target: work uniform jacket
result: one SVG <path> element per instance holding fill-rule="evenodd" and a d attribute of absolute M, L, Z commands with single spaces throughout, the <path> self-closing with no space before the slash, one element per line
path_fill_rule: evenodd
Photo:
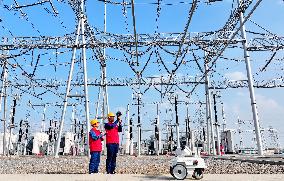
<path fill-rule="evenodd" d="M 119 123 L 119 125 L 117 125 L 118 121 L 117 119 L 114 123 L 109 123 L 111 122 L 106 123 L 104 127 L 105 127 L 106 133 L 106 144 L 113 144 L 111 143 L 119 144 L 119 136 L 118 132 L 122 132 L 122 127 Z"/>
<path fill-rule="evenodd" d="M 103 140 L 103 136 L 100 131 L 95 128 L 92 128 L 89 133 L 89 140 L 90 152 L 101 152 L 102 150 L 102 145 L 101 141 Z"/>

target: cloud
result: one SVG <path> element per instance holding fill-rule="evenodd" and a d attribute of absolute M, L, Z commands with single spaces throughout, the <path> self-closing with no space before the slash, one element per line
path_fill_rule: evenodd
<path fill-rule="evenodd" d="M 256 96 L 257 104 L 263 108 L 263 109 L 272 110 L 281 109 L 281 107 L 275 100 L 264 96 L 259 94 L 256 94 Z"/>
<path fill-rule="evenodd" d="M 225 76 L 226 77 L 230 80 L 242 80 L 247 79 L 245 74 L 241 72 L 235 71 L 237 72 L 226 73 Z"/>
<path fill-rule="evenodd" d="M 279 140 L 281 145 L 284 146 L 283 132 L 284 124 L 282 120 L 283 120 L 284 114 L 284 108 L 283 104 L 279 104 L 283 102 L 278 102 L 276 101 L 280 99 L 274 99 L 263 95 L 257 94 L 256 95 L 256 101 L 260 118 L 260 124 L 262 127 L 267 128 L 270 126 L 271 126 L 278 131 Z"/>
<path fill-rule="evenodd" d="M 280 5 L 284 5 L 284 0 L 278 0 L 277 4 Z"/>
<path fill-rule="evenodd" d="M 282 102 L 283 98 L 281 91 L 275 91 L 268 94 L 261 94 L 259 90 L 256 96 L 256 101 L 258 113 L 260 124 L 260 126 L 266 130 L 264 134 L 265 134 L 264 140 L 268 144 L 267 146 L 271 145 L 271 141 L 268 135 L 267 129 L 271 126 L 278 131 L 279 140 L 282 147 L 284 146 L 284 122 L 282 121 L 284 116 L 284 106 Z M 250 103 L 250 99 L 248 90 L 246 91 L 235 91 L 234 93 L 230 93 L 230 100 L 224 104 L 227 123 L 227 128 L 233 129 L 237 129 L 236 121 L 238 116 L 242 120 L 253 120 L 252 113 Z M 244 129 L 250 130 L 255 128 L 252 122 L 251 124 L 247 124 L 240 126 Z M 243 137 L 250 141 L 254 135 L 251 132 L 246 135 L 243 135 Z M 246 142 L 245 145 L 250 146 L 251 142 Z M 235 139 L 238 140 L 237 135 L 236 135 Z"/>
<path fill-rule="evenodd" d="M 248 96 L 248 93 L 246 92 L 243 91 L 245 90 L 239 90 L 236 94 L 239 96 Z"/>
<path fill-rule="evenodd" d="M 233 113 L 237 115 L 240 115 L 241 112 L 240 105 L 233 105 L 232 108 L 231 108 Z"/>

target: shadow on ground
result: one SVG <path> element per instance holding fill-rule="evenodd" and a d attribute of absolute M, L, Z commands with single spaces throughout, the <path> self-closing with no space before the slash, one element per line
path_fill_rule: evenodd
<path fill-rule="evenodd" d="M 142 180 L 176 180 L 175 178 L 170 175 L 141 175 L 137 176 L 133 176 L 136 177 Z M 190 177 L 185 178 L 188 180 L 196 180 Z"/>

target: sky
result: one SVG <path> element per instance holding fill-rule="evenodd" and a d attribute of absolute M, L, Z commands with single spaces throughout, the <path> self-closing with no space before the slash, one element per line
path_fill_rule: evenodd
<path fill-rule="evenodd" d="M 54 11 L 49 3 L 17 9 L 14 0 L 1 0 L 0 5 L 0 38 L 6 37 L 11 38 L 16 37 L 63 36 L 75 32 L 77 22 L 74 14 L 67 1 L 52 1 L 58 15 L 54 16 Z M 157 5 L 158 0 L 135 0 L 136 31 L 140 34 L 169 33 L 183 33 L 185 29 L 191 4 L 189 0 L 160 0 L 160 6 Z M 38 49 L 9 60 L 13 64 L 18 64 L 17 68 L 9 68 L 9 80 L 15 82 L 24 80 L 30 83 L 25 74 L 34 74 L 33 79 L 51 79 L 63 82 L 67 80 L 71 60 L 72 50 L 68 49 L 49 50 Z M 12 95 L 17 94 L 21 95 L 16 108 L 16 123 L 21 119 L 29 119 L 32 123 L 34 131 L 38 131 L 44 107 L 34 107 L 28 106 L 28 101 L 37 104 L 52 103 L 56 102 L 61 103 L 65 92 L 65 87 L 60 87 L 46 92 L 46 88 L 25 88 L 26 92 L 16 89 L 9 89 L 11 95 L 8 100 L 9 109 L 12 104 Z M 257 107 L 261 126 L 265 131 L 271 126 L 278 131 L 280 143 L 284 146 L 284 101 L 283 88 L 275 88 L 273 89 L 255 89 Z M 284 2 L 280 0 L 267 0 L 261 2 L 246 24 L 248 41 L 261 35 L 248 32 L 263 33 L 267 35 L 271 32 L 281 37 L 284 35 L 283 29 L 284 13 Z M 237 119 L 246 120 L 243 129 L 248 130 L 254 129 L 251 125 L 252 116 L 248 88 L 230 89 L 220 90 L 217 102 L 218 119 L 222 124 L 221 103 L 223 103 L 226 117 L 227 128 L 238 130 Z M 222 28 L 230 16 L 232 6 L 236 7 L 236 0 L 224 0 L 208 4 L 203 1 L 198 4 L 188 28 L 188 32 L 213 32 Z M 223 56 L 228 58 L 240 60 L 236 61 L 219 58 L 216 62 L 214 69 L 210 74 L 210 81 L 239 80 L 246 80 L 246 71 L 242 48 L 229 48 L 224 51 Z M 144 77 L 154 76 L 158 77 L 162 76 L 166 77 L 168 73 L 159 61 L 157 50 L 169 70 L 175 69 L 173 62 L 176 56 L 166 52 L 176 52 L 178 48 L 168 46 L 164 49 L 148 46 L 150 47 L 139 47 L 139 51 L 144 54 L 139 57 L 140 65 L 134 68 L 141 70 L 150 56 L 150 61 L 143 73 Z M 283 50 L 279 50 L 265 71 L 260 71 L 274 52 L 267 51 L 263 52 L 250 52 L 251 63 L 254 81 L 270 80 L 274 78 L 283 78 Z M 107 32 L 113 34 L 133 34 L 131 7 L 108 3 L 106 26 Z M 136 78 L 135 74 L 126 62 L 134 58 L 126 51 L 107 48 L 107 78 Z M 130 103 L 130 113 L 137 124 L 137 108 L 134 104 L 133 94 L 138 87 L 108 87 L 109 102 L 110 110 L 114 112 L 121 110 L 125 114 L 126 106 Z M 156 106 L 148 103 L 160 101 L 160 93 L 152 87 L 141 96 L 144 104 L 142 108 L 142 129 L 154 129 L 150 122 L 156 117 Z M 104 3 L 96 0 L 86 0 L 85 5 L 87 18 L 90 25 L 99 30 L 97 36 L 99 37 L 104 28 Z M 179 95 L 179 101 L 189 101 L 193 103 L 205 101 L 204 85 L 197 86 L 196 90 L 188 99 L 185 92 L 192 90 L 192 85 L 181 85 L 180 89 L 173 86 L 172 91 Z M 182 76 L 201 76 L 202 74 L 194 60 L 193 56 L 190 51 L 183 59 L 187 62 L 179 68 L 175 75 Z M 197 129 L 200 122 L 204 122 L 205 105 L 189 104 L 189 114 L 192 121 L 192 126 Z M 88 78 L 93 79 L 100 77 L 100 67 L 98 61 L 93 54 L 93 50 L 87 50 Z M 170 109 L 174 110 L 173 106 L 166 99 L 159 105 L 161 122 L 170 118 L 174 122 Z M 98 87 L 89 87 L 90 111 L 90 118 L 95 117 L 95 108 L 98 97 Z M 46 118 L 59 120 L 61 116 L 61 107 L 48 106 L 46 110 Z M 78 103 L 76 107 L 78 119 L 84 121 L 84 99 L 73 100 L 69 102 Z M 186 106 L 181 103 L 178 107 L 179 118 L 184 129 L 183 122 L 186 116 Z M 76 62 L 74 79 L 82 80 L 82 65 Z M 65 129 L 70 128 L 72 107 L 68 107 L 66 118 Z M 195 54 L 200 57 L 199 62 L 202 68 L 204 52 L 198 49 Z M 18 1 L 19 5 L 34 4 L 37 0 Z M 83 87 L 72 88 L 72 93 L 82 93 Z M 6 53 L 13 55 L 18 54 L 21 50 L 12 50 Z M 76 59 L 80 60 L 82 51 L 78 50 Z M 41 100 L 31 95 L 33 93 L 40 94 Z M 146 139 L 151 133 L 145 133 L 142 138 Z M 247 140 L 251 140 L 253 135 L 248 133 Z M 252 8 L 251 5 L 245 13 L 245 17 Z M 141 86 L 142 92 L 148 88 Z M 36 60 L 39 60 L 38 66 L 36 68 Z M 135 50 L 133 46 L 128 52 Z M 1 124 L 0 129 L 4 129 Z M 250 141 L 246 144 L 250 146 Z M 114 2 L 123 2 L 118 0 Z"/>

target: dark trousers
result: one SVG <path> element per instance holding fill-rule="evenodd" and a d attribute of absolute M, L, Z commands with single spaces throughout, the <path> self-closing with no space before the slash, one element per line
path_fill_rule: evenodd
<path fill-rule="evenodd" d="M 89 171 L 90 175 L 92 173 L 98 173 L 98 169 L 100 162 L 100 152 L 91 152 L 91 157 L 89 165 Z"/>
<path fill-rule="evenodd" d="M 106 144 L 107 150 L 106 168 L 107 175 L 108 174 L 113 174 L 115 173 L 116 163 L 116 159 L 119 147 L 119 144 L 111 143 L 110 144 Z"/>

